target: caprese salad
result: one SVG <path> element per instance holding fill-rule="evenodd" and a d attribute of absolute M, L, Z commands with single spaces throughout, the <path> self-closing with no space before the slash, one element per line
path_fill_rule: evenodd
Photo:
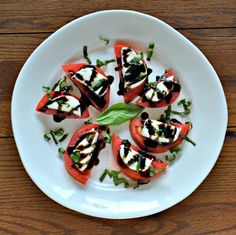
<path fill-rule="evenodd" d="M 183 112 L 172 110 L 171 106 L 178 98 L 181 91 L 181 85 L 177 77 L 172 69 L 166 70 L 162 76 L 157 74 L 154 82 L 149 82 L 149 76 L 152 72 L 149 63 L 154 52 L 155 43 L 150 43 L 147 49 L 146 59 L 144 53 L 124 43 L 114 43 L 114 53 L 115 59 L 103 60 L 97 59 L 95 64 L 89 57 L 87 45 L 83 47 L 83 52 L 86 63 L 66 64 L 61 66 L 65 74 L 65 79 L 61 79 L 52 87 L 43 87 L 45 93 L 36 107 L 37 112 L 54 116 L 53 121 L 60 122 L 67 118 L 82 119 L 90 117 L 89 106 L 95 107 L 100 113 L 95 120 L 88 119 L 85 125 L 78 128 L 74 133 L 68 143 L 66 149 L 59 148 L 59 153 L 63 155 L 65 168 L 72 177 L 83 185 L 87 183 L 91 175 L 92 170 L 99 162 L 99 154 L 101 150 L 111 143 L 114 160 L 120 170 L 105 169 L 99 180 L 102 182 L 108 174 L 116 186 L 122 184 L 126 187 L 132 186 L 131 180 L 137 183 L 134 188 L 147 183 L 154 178 L 161 176 L 173 162 L 177 154 L 182 151 L 180 145 L 184 139 L 195 146 L 195 142 L 189 138 L 188 133 L 193 128 L 190 122 L 182 123 L 176 119 L 171 118 L 172 113 L 184 117 L 190 113 L 191 101 L 181 100 L 177 104 L 183 108 Z M 121 124 L 129 120 L 129 129 L 132 139 L 137 145 L 132 144 L 130 140 L 120 138 L 117 133 L 112 133 L 112 126 Z M 43 136 L 48 141 L 54 140 L 55 145 L 65 140 L 68 136 L 61 127 L 57 130 L 51 130 Z M 115 78 L 120 81 L 115 94 L 123 96 L 124 103 L 118 103 L 109 107 L 110 101 L 110 87 Z M 167 107 L 162 116 L 152 120 L 144 108 L 160 108 Z M 115 76 L 108 75 L 101 67 L 113 62 L 117 63 Z M 72 87 L 66 83 L 68 77 L 74 85 L 80 92 L 80 97 L 72 91 Z M 110 42 L 107 38 L 101 37 L 107 46 Z M 160 153 L 167 153 L 165 159 L 160 158 Z"/>

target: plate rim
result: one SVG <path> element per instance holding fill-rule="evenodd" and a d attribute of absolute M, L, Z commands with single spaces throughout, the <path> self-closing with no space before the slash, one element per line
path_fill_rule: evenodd
<path fill-rule="evenodd" d="M 220 79 L 215 70 L 211 64 L 206 57 L 197 46 L 171 26 L 163 21 L 151 15 L 132 10 L 118 10 L 115 9 L 111 10 L 104 10 L 90 13 L 77 18 L 66 24 L 61 27 L 51 34 L 36 47 L 28 58 L 23 65 L 18 75 L 13 89 L 11 103 L 11 122 L 13 133 L 14 138 L 19 155 L 21 161 L 27 173 L 31 179 L 40 190 L 51 199 L 61 205 L 71 210 L 91 216 L 100 218 L 113 219 L 126 219 L 137 218 L 146 216 L 161 212 L 177 204 L 192 194 L 202 183 L 207 177 L 210 173 L 215 165 L 218 159 L 225 141 L 225 134 L 227 130 L 228 118 L 228 112 L 227 103 L 223 87 L 221 83 Z M 103 14 L 109 14 L 114 12 L 119 13 L 129 13 L 138 15 L 146 17 L 159 23 L 168 28 L 173 32 L 179 36 L 186 43 L 192 47 L 196 50 L 201 58 L 207 65 L 215 75 L 218 79 L 214 79 L 218 84 L 218 89 L 221 94 L 222 98 L 222 107 L 224 107 L 225 122 L 222 128 L 224 134 L 221 145 L 219 147 L 219 151 L 207 174 L 200 180 L 200 182 L 190 189 L 188 193 L 161 209 L 153 208 L 146 211 L 138 212 L 134 212 L 128 215 L 117 214 L 105 212 L 95 212 L 82 207 L 78 210 L 72 207 L 69 203 L 55 199 L 47 190 L 43 185 L 40 185 L 27 167 L 21 153 L 20 148 L 19 142 L 16 137 L 16 130 L 14 118 L 14 104 L 16 99 L 16 91 L 19 87 L 20 79 L 27 65 L 37 52 L 46 42 L 52 38 L 59 32 L 65 30 L 68 26 L 79 23 L 79 21 L 84 20 L 89 17 L 98 15 Z"/>

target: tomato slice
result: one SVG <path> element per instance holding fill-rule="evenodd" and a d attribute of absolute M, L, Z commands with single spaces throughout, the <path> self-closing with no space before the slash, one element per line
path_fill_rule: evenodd
<path fill-rule="evenodd" d="M 131 101 L 142 93 L 145 85 L 145 83 L 147 79 L 143 81 L 140 85 L 132 89 L 126 89 L 124 90 L 124 81 L 122 70 L 122 68 L 121 51 L 123 47 L 129 47 L 129 46 L 122 44 L 115 44 L 114 48 L 117 62 L 118 66 L 119 76 L 120 78 L 120 82 L 119 89 L 124 91 L 124 99 L 125 103 L 127 103 L 131 102 Z M 146 68 L 146 63 L 144 59 L 143 58 L 143 63 L 145 66 Z M 137 54 L 138 54 L 136 50 L 134 50 Z"/>
<path fill-rule="evenodd" d="M 68 144 L 66 151 L 64 155 L 64 163 L 67 170 L 69 174 L 83 185 L 85 185 L 89 179 L 91 175 L 92 168 L 96 163 L 98 156 L 99 153 L 105 146 L 104 136 L 102 134 L 103 131 L 109 132 L 109 130 L 106 126 L 102 126 L 97 124 L 88 124 L 81 127 L 75 131 Z M 96 145 L 96 146 L 92 153 L 93 164 L 90 168 L 86 169 L 83 171 L 78 170 L 75 166 L 74 162 L 71 158 L 69 152 L 70 152 L 70 148 L 74 148 L 77 142 L 80 138 L 81 137 L 92 130 L 94 128 L 99 134 L 98 139 Z"/>
<path fill-rule="evenodd" d="M 56 115 L 57 117 L 64 118 L 86 118 L 90 116 L 89 112 L 87 108 L 80 99 L 80 98 L 75 95 L 75 94 L 62 91 L 52 91 L 48 94 L 45 94 L 42 98 L 38 104 L 36 108 L 36 111 L 51 115 Z M 51 109 L 46 107 L 49 103 L 50 102 L 49 97 L 52 99 L 53 99 L 60 96 L 71 96 L 78 100 L 80 103 L 81 116 L 72 112 L 59 111 L 54 109 Z"/>
<path fill-rule="evenodd" d="M 157 102 L 152 102 L 146 98 L 144 94 L 143 95 L 140 99 L 137 100 L 136 104 L 143 107 L 152 108 L 158 108 L 170 105 L 174 102 L 175 102 L 178 97 L 180 93 L 180 85 L 178 82 L 178 87 L 179 87 L 176 91 L 172 90 L 168 95 L 161 100 Z M 176 82 L 178 81 L 176 77 L 174 75 L 174 71 L 171 69 L 170 69 L 164 74 L 165 78 L 167 78 L 173 76 L 174 76 L 174 82 Z"/>
<path fill-rule="evenodd" d="M 160 160 L 155 158 L 154 156 L 148 155 L 149 157 L 153 158 L 153 161 L 151 163 L 151 167 L 158 171 L 157 172 L 151 176 L 149 176 L 148 172 L 142 172 L 130 169 L 127 165 L 124 164 L 120 157 L 119 150 L 120 152 L 120 147 L 122 143 L 122 141 L 118 135 L 114 134 L 112 137 L 112 147 L 113 155 L 123 174 L 136 181 L 144 181 L 152 179 L 154 177 L 160 176 L 165 169 L 169 166 L 169 163 L 165 162 L 163 162 Z M 147 156 L 147 154 L 142 151 L 136 146 L 131 144 L 129 148 L 132 149 L 137 152 L 143 156 Z"/>
<path fill-rule="evenodd" d="M 170 145 L 158 145 L 155 147 L 153 147 L 147 146 L 146 142 L 147 138 L 141 135 L 141 131 L 143 127 L 142 120 L 142 119 L 135 118 L 130 121 L 130 127 L 129 125 L 131 135 L 133 139 L 138 146 L 144 150 L 148 152 L 157 153 L 163 153 L 168 151 L 176 147 L 183 141 L 183 137 L 181 137 L 179 136 L 177 140 Z M 181 128 L 179 135 L 184 136 L 186 136 L 191 128 L 192 127 L 188 124 L 172 123 L 170 124 L 172 125 Z"/>
<path fill-rule="evenodd" d="M 66 74 L 72 81 L 75 85 L 80 91 L 89 101 L 97 110 L 102 111 L 108 107 L 110 98 L 110 85 L 109 83 L 108 88 L 104 96 L 100 97 L 98 96 L 86 86 L 79 81 L 74 77 L 71 75 L 74 74 L 83 68 L 84 68 L 89 65 L 87 64 L 82 63 L 78 64 L 67 64 L 62 66 L 63 69 Z M 108 78 L 107 76 L 102 69 L 96 66 L 92 66 L 96 69 L 97 72 L 101 74 L 105 77 Z"/>

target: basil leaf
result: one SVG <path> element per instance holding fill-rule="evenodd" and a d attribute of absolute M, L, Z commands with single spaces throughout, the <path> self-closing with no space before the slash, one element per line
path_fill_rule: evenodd
<path fill-rule="evenodd" d="M 81 154 L 80 151 L 76 150 L 71 154 L 70 155 L 71 160 L 72 159 L 74 163 L 78 163 L 80 159 Z"/>
<path fill-rule="evenodd" d="M 136 189 L 142 185 L 148 184 L 150 181 L 151 180 L 147 181 L 137 181 L 136 187 L 135 185 L 133 188 L 134 189 Z"/>
<path fill-rule="evenodd" d="M 130 63 L 138 64 L 143 58 L 143 52 L 141 52 L 141 53 L 137 55 L 132 59 Z"/>
<path fill-rule="evenodd" d="M 83 54 L 85 59 L 87 60 L 88 64 L 92 64 L 91 60 L 88 55 L 87 46 L 85 46 L 87 45 L 83 46 Z"/>
<path fill-rule="evenodd" d="M 110 40 L 109 39 L 104 37 L 100 35 L 99 38 L 100 40 L 104 42 L 106 46 L 109 44 Z"/>
<path fill-rule="evenodd" d="M 62 155 L 64 155 L 65 151 L 65 149 L 63 148 L 58 148 L 58 153 Z"/>
<path fill-rule="evenodd" d="M 103 60 L 101 60 L 97 59 L 96 62 L 97 66 L 100 67 L 104 66 L 110 63 L 115 62 L 115 59 Z"/>
<path fill-rule="evenodd" d="M 153 54 L 154 46 L 155 48 L 155 43 L 154 42 L 150 42 L 147 50 L 147 60 L 150 61 Z"/>
<path fill-rule="evenodd" d="M 196 143 L 191 139 L 187 136 L 181 135 L 179 135 L 180 137 L 184 139 L 190 143 L 195 147 L 196 145 Z"/>
<path fill-rule="evenodd" d="M 98 116 L 96 120 L 97 122 L 103 125 L 118 125 L 123 123 L 135 117 L 140 114 L 143 110 L 144 108 L 134 104 L 133 104 L 118 103 L 113 105 L 107 109 Z"/>

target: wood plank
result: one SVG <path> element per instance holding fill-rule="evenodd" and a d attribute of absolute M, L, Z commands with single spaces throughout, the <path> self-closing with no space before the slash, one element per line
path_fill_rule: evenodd
<path fill-rule="evenodd" d="M 226 138 L 225 144 L 215 167 L 208 177 L 194 193 L 182 202 L 164 212 L 147 217 L 133 220 L 117 220 L 113 221 L 89 217 L 69 210 L 48 199 L 33 183 L 27 175 L 20 161 L 13 138 L 0 138 L 0 184 L 1 190 L 0 199 L 1 207 L 0 228 L 1 234 L 42 234 L 79 234 L 83 232 L 87 234 L 173 234 L 204 234 L 208 233 L 225 234 L 236 234 L 236 228 L 235 226 L 236 214 L 235 208 L 236 204 L 236 171 L 234 170 L 236 162 L 235 154 L 236 150 L 236 128 L 230 128 Z"/>
<path fill-rule="evenodd" d="M 0 6 L 1 12 L 0 33 L 34 32 L 52 32 L 70 21 L 86 14 L 101 10 L 118 9 L 130 9 L 147 13 L 161 19 L 176 28 L 192 28 L 227 27 L 234 27 L 236 24 L 236 15 L 235 0 L 229 0 L 225 1 L 217 0 L 211 0 L 207 1 L 202 0 L 196 1 L 173 0 L 167 2 L 163 0 L 159 1 L 152 0 L 144 1 L 135 0 L 131 1 L 119 0 L 121 1 L 110 1 L 109 4 L 105 0 L 99 1 L 94 1 L 70 0 L 66 1 L 54 0 L 49 2 L 46 0 L 35 1 L 29 0 L 24 1 L 20 0 L 10 0 L 6 1 L 1 1 Z"/>

